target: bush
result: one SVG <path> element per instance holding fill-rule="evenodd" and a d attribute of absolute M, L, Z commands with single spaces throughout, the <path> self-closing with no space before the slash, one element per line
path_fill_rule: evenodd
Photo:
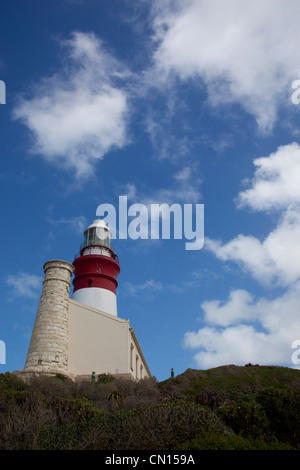
<path fill-rule="evenodd" d="M 198 436 L 191 441 L 188 441 L 178 446 L 176 449 L 181 450 L 294 450 L 290 445 L 281 443 L 276 440 L 272 440 L 271 442 L 267 442 L 260 438 L 255 440 L 247 439 L 237 435 L 230 435 L 206 433 L 201 436 Z"/>
<path fill-rule="evenodd" d="M 38 439 L 39 448 L 45 450 L 72 450 L 77 448 L 78 442 L 78 431 L 77 427 L 74 422 L 70 424 L 64 425 L 58 427 L 54 427 L 50 428 L 46 426 L 40 430 L 39 434 Z"/>
<path fill-rule="evenodd" d="M 101 383 L 103 384 L 111 382 L 115 380 L 116 380 L 115 377 L 110 374 L 104 373 L 103 374 L 99 374 L 97 377 L 97 383 Z"/>
<path fill-rule="evenodd" d="M 287 386 L 280 388 L 268 388 L 260 392 L 257 397 L 258 402 L 264 411 L 270 423 L 271 430 L 278 439 L 284 442 L 288 442 L 294 445 L 300 445 L 300 429 L 299 425 L 300 421 L 300 392 Z"/>
<path fill-rule="evenodd" d="M 195 399 L 196 403 L 209 407 L 210 409 L 214 411 L 221 406 L 225 404 L 227 400 L 227 396 L 226 395 L 223 391 L 215 390 L 201 390 L 196 394 Z"/>
<path fill-rule="evenodd" d="M 263 436 L 268 436 L 270 433 L 269 422 L 263 408 L 258 404 L 254 402 L 243 401 L 239 403 L 233 402 L 225 405 L 217 410 L 217 414 L 224 422 L 228 426 L 237 434 L 246 438 L 251 437 L 254 439 Z"/>
<path fill-rule="evenodd" d="M 231 433 L 215 414 L 209 410 L 195 404 L 181 402 L 183 403 L 172 403 L 157 405 L 126 411 L 121 411 L 108 415 L 101 415 L 90 421 L 81 434 L 81 444 L 83 449 L 100 450 L 166 450 L 173 449 L 179 443 L 192 438 L 201 433 L 207 431 L 222 433 Z"/>
<path fill-rule="evenodd" d="M 42 394 L 46 398 L 51 400 L 54 399 L 70 397 L 72 393 L 73 383 L 70 379 L 67 378 L 61 379 L 59 375 L 55 376 L 41 376 L 33 377 L 28 385 L 28 390 Z"/>
<path fill-rule="evenodd" d="M 130 380 L 124 380 L 120 379 L 115 382 L 107 387 L 108 393 L 116 389 L 117 389 L 120 394 L 123 398 L 122 408 L 127 410 L 135 408 L 157 404 L 160 402 L 160 394 L 157 385 L 153 379 L 144 379 L 137 382 Z"/>
<path fill-rule="evenodd" d="M 23 394 L 22 393 L 28 388 L 24 381 L 23 381 L 16 376 L 7 372 L 8 373 L 0 374 L 0 397 L 4 399 L 5 401 L 8 400 L 12 400 Z"/>
<path fill-rule="evenodd" d="M 6 406 L 1 408 L 0 413 L 0 450 L 31 450 L 39 448 L 38 441 L 40 430 L 43 426 L 55 426 L 57 421 L 55 412 L 47 404 L 43 397 L 38 393 L 32 393 L 28 391 L 23 391 L 14 401 L 10 401 Z"/>
<path fill-rule="evenodd" d="M 57 425 L 61 426 L 66 425 L 73 424 L 79 425 L 83 423 L 87 420 L 96 416 L 101 411 L 94 406 L 90 400 L 85 397 L 81 397 L 79 398 L 59 398 L 54 400 L 48 401 L 48 406 L 55 412 L 56 420 Z"/>
<path fill-rule="evenodd" d="M 221 377 L 217 377 L 219 388 L 210 388 L 205 384 L 193 383 L 198 373 L 189 370 L 189 381 L 175 379 L 161 386 L 153 379 L 147 379 L 137 382 L 104 376 L 99 382 L 87 381 L 75 383 L 64 377 L 37 377 L 27 384 L 12 374 L 0 374 L 0 449 L 42 449 L 148 450 L 201 449 L 300 449 L 300 392 L 298 383 L 287 385 L 286 373 L 277 372 L 279 379 L 271 388 L 257 388 L 244 393 L 236 392 L 236 379 L 234 374 L 234 383 L 230 389 L 228 376 L 223 390 Z M 251 366 L 242 370 L 251 371 Z"/>

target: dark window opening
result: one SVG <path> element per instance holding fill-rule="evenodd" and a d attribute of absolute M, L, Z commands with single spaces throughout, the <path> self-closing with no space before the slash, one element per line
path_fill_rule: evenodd
<path fill-rule="evenodd" d="M 89 287 L 93 286 L 92 285 L 92 281 L 93 280 L 89 279 L 88 284 Z"/>

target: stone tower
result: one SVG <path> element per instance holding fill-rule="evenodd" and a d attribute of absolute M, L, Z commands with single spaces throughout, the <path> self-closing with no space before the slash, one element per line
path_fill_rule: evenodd
<path fill-rule="evenodd" d="M 33 373 L 35 372 L 40 373 L 60 374 L 68 375 L 68 317 L 69 299 L 70 281 L 75 266 L 65 261 L 59 260 L 53 260 L 45 263 L 44 268 L 45 277 L 39 305 L 28 351 L 25 365 L 24 372 Z"/>

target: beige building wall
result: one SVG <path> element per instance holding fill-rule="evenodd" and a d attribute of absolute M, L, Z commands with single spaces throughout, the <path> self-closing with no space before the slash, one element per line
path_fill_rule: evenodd
<path fill-rule="evenodd" d="M 72 299 L 69 299 L 69 342 L 68 346 L 69 366 L 69 374 L 72 376 L 83 376 L 92 375 L 93 371 L 96 375 L 104 373 L 128 377 L 139 380 L 146 377 L 150 377 L 151 374 L 136 337 L 133 329 L 130 327 L 129 320 L 119 318 L 84 305 Z"/>

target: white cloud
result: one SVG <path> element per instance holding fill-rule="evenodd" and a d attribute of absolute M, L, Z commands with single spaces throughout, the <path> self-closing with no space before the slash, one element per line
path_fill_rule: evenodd
<path fill-rule="evenodd" d="M 261 298 L 255 300 L 253 295 L 242 289 L 233 289 L 226 301 L 214 300 L 202 302 L 203 319 L 205 326 L 197 331 L 187 332 L 184 337 L 184 347 L 200 350 L 195 355 L 196 364 L 201 367 L 212 367 L 222 364 L 235 363 L 286 364 L 292 367 L 292 343 L 300 338 L 299 319 L 300 291 L 300 194 L 298 181 L 300 176 L 300 147 L 295 143 L 290 145 L 282 146 L 269 156 L 256 159 L 254 162 L 256 169 L 248 188 L 240 193 L 237 202 L 239 207 L 249 207 L 253 210 L 269 212 L 278 217 L 277 224 L 262 241 L 251 235 L 240 234 L 226 243 L 214 240 L 206 239 L 205 246 L 224 262 L 233 261 L 239 264 L 243 270 L 251 274 L 262 285 L 266 283 L 275 287 L 285 288 L 285 292 L 271 299 Z"/>
<path fill-rule="evenodd" d="M 126 282 L 124 285 L 125 292 L 132 296 L 138 296 L 143 301 L 148 300 L 152 300 L 153 296 L 160 292 L 166 292 L 168 291 L 172 293 L 182 293 L 183 291 L 182 287 L 178 285 L 170 283 L 163 283 L 160 281 L 158 281 L 151 279 L 139 284 L 134 284 L 130 282 Z"/>
<path fill-rule="evenodd" d="M 246 290 L 235 290 L 230 293 L 229 300 L 226 302 L 220 302 L 219 300 L 207 301 L 203 302 L 201 306 L 204 312 L 205 321 L 209 323 L 223 326 L 227 326 L 243 320 L 249 320 L 251 317 L 252 297 Z"/>
<path fill-rule="evenodd" d="M 237 262 L 242 268 L 262 283 L 279 283 L 285 287 L 300 279 L 300 191 L 299 187 L 300 171 L 300 147 L 296 143 L 280 147 L 268 157 L 259 158 L 254 161 L 256 169 L 250 188 L 240 193 L 237 200 L 240 207 L 248 206 L 255 210 L 268 211 L 275 211 L 278 216 L 277 225 L 262 241 L 251 235 L 240 234 L 233 239 L 226 243 L 206 238 L 205 247 L 216 255 L 220 260 Z"/>
<path fill-rule="evenodd" d="M 94 34 L 75 32 L 70 39 L 62 42 L 62 46 L 67 53 L 67 59 L 62 69 L 48 78 L 43 79 L 40 84 L 35 86 L 31 98 L 22 98 L 14 111 L 14 117 L 21 120 L 32 133 L 34 143 L 31 150 L 34 154 L 39 154 L 47 160 L 55 164 L 75 171 L 76 176 L 81 177 L 90 176 L 95 162 L 103 157 L 114 148 L 122 148 L 127 142 L 126 120 L 128 112 L 128 98 L 125 90 L 121 88 L 122 80 L 128 76 L 128 70 L 106 51 L 103 44 Z"/>
<path fill-rule="evenodd" d="M 200 178 L 194 175 L 192 166 L 185 166 L 180 170 L 174 174 L 174 178 L 175 182 L 170 188 L 162 188 L 157 190 L 149 197 L 149 201 L 153 202 L 170 204 L 178 202 L 179 203 L 198 203 L 203 198 L 199 189 L 201 182 Z"/>
<path fill-rule="evenodd" d="M 299 319 L 300 285 L 297 284 L 282 295 L 270 300 L 261 298 L 256 301 L 246 290 L 236 290 L 231 292 L 229 298 L 226 302 L 215 301 L 203 302 L 202 307 L 205 321 L 208 325 L 195 332 L 188 331 L 184 336 L 184 347 L 201 350 L 194 356 L 197 366 L 204 368 L 214 367 L 223 364 L 244 364 L 249 362 L 263 364 L 287 364 L 293 368 L 291 360 L 292 352 L 292 342 L 300 338 Z"/>
<path fill-rule="evenodd" d="M 285 213 L 275 229 L 262 241 L 253 236 L 246 236 L 241 234 L 232 240 L 224 244 L 222 242 L 206 239 L 205 243 L 205 247 L 216 255 L 221 261 L 233 261 L 237 263 L 246 271 L 259 281 L 263 283 L 278 283 L 281 285 L 286 286 L 300 278 L 300 213 L 292 210 Z"/>
<path fill-rule="evenodd" d="M 68 226 L 73 232 L 81 234 L 83 233 L 87 226 L 87 221 L 85 217 L 83 216 L 75 216 L 70 218 L 60 217 L 62 218 L 56 220 L 48 216 L 45 220 L 55 226 L 61 225 Z"/>
<path fill-rule="evenodd" d="M 150 279 L 141 284 L 133 284 L 127 281 L 124 285 L 126 291 L 130 294 L 134 296 L 138 294 L 141 291 L 149 291 L 152 293 L 156 292 L 161 291 L 163 287 L 161 282 Z"/>
<path fill-rule="evenodd" d="M 156 203 L 159 204 L 188 203 L 198 203 L 202 198 L 200 190 L 201 180 L 198 176 L 193 166 L 189 165 L 185 165 L 174 174 L 173 175 L 173 183 L 171 179 L 169 187 L 164 187 L 153 190 L 151 188 L 147 188 L 139 192 L 136 187 L 132 185 L 128 185 L 128 194 L 136 200 L 147 205 Z"/>
<path fill-rule="evenodd" d="M 196 79 L 200 84 L 206 84 L 210 104 L 215 105 L 238 102 L 249 112 L 255 116 L 259 127 L 263 131 L 270 131 L 276 120 L 279 103 L 290 104 L 292 81 L 300 77 L 300 50 L 298 46 L 300 39 L 298 20 L 300 12 L 300 3 L 296 0 L 289 0 L 288 8 L 284 0 L 228 0 L 192 0 L 160 1 L 155 3 L 153 27 L 154 27 L 154 41 L 157 46 L 154 56 L 154 61 L 157 81 L 163 82 L 169 79 L 174 72 L 182 80 Z"/>
<path fill-rule="evenodd" d="M 171 125 L 174 114 L 177 118 L 180 113 L 178 109 L 174 112 L 170 113 L 168 110 L 162 119 L 161 108 L 159 110 L 158 116 L 152 117 L 148 115 L 145 120 L 145 126 L 150 138 L 152 146 L 154 150 L 154 155 L 160 160 L 167 159 L 173 162 L 185 161 L 190 157 L 193 152 L 193 148 L 195 137 L 185 135 L 180 136 L 177 132 L 175 136 Z M 168 96 L 168 92 L 164 96 Z"/>
<path fill-rule="evenodd" d="M 244 325 L 239 325 L 234 327 L 230 327 L 223 330 L 219 330 L 215 328 L 206 327 L 200 330 L 196 333 L 185 333 L 185 346 L 202 348 L 203 350 L 199 352 L 194 356 L 197 366 L 204 369 L 232 363 L 240 365 L 247 363 L 260 363 L 267 364 L 269 356 L 268 351 L 269 344 L 266 335 L 262 333 L 256 333 L 253 327 Z M 269 363 L 274 364 L 274 355 Z"/>
<path fill-rule="evenodd" d="M 13 294 L 18 297 L 23 297 L 31 299 L 37 298 L 40 294 L 42 289 L 42 284 L 43 278 L 39 276 L 21 272 L 15 275 L 9 274 L 6 279 L 6 284 L 13 288 Z"/>
<path fill-rule="evenodd" d="M 254 164 L 256 168 L 253 180 L 250 188 L 240 193 L 238 199 L 239 206 L 249 206 L 255 210 L 262 210 L 285 209 L 290 206 L 300 206 L 300 147 L 296 142 L 292 144 L 278 147 L 277 151 L 266 157 L 262 157 L 254 160 Z"/>

